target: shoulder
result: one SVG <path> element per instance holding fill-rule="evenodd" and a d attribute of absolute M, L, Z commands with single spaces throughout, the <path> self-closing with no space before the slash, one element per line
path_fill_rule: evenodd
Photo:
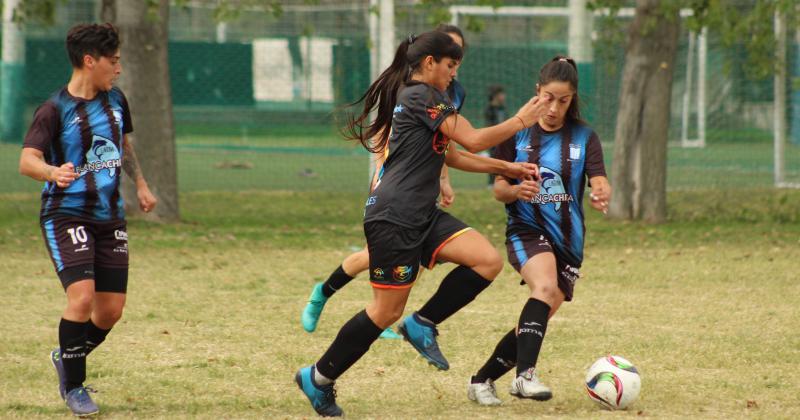
<path fill-rule="evenodd" d="M 570 124 L 571 132 L 573 139 L 579 140 L 587 142 L 599 140 L 596 133 L 590 126 L 583 122 L 575 122 Z"/>
<path fill-rule="evenodd" d="M 119 87 L 114 86 L 111 90 L 107 92 L 110 101 L 115 102 L 119 102 L 124 104 L 128 103 L 126 97 L 123 92 Z"/>

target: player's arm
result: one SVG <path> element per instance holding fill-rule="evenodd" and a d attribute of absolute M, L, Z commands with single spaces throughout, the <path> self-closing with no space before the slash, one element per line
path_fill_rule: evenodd
<path fill-rule="evenodd" d="M 589 179 L 590 185 L 591 185 L 590 202 L 591 207 L 604 213 L 607 213 L 612 191 L 610 184 L 606 176 L 594 176 Z"/>
<path fill-rule="evenodd" d="M 123 134 L 123 152 L 122 167 L 125 172 L 135 183 L 137 191 L 137 197 L 139 201 L 140 207 L 144 212 L 150 212 L 156 205 L 158 201 L 149 189 L 149 187 L 142 173 L 131 138 L 128 134 Z"/>
<path fill-rule="evenodd" d="M 451 167 L 469 172 L 476 172 L 500 174 L 508 177 L 512 179 L 522 179 L 527 177 L 538 178 L 538 167 L 534 164 L 523 162 L 509 162 L 502 160 L 471 154 L 467 154 L 459 151 L 452 142 L 448 147 L 446 158 L 446 164 Z"/>
<path fill-rule="evenodd" d="M 468 151 L 474 153 L 485 150 L 501 143 L 519 131 L 532 126 L 546 112 L 548 101 L 534 97 L 519 110 L 516 115 L 497 125 L 478 129 L 474 128 L 466 118 L 457 114 L 452 114 L 446 117 L 439 129 L 444 134 L 462 146 Z"/>
<path fill-rule="evenodd" d="M 455 194 L 450 182 L 449 171 L 447 165 L 443 165 L 440 175 L 440 193 L 441 197 L 440 204 L 441 207 L 446 208 L 453 204 L 455 198 Z"/>
<path fill-rule="evenodd" d="M 508 204 L 518 200 L 525 201 L 531 201 L 536 194 L 540 191 L 540 183 L 532 179 L 526 179 L 517 184 L 512 185 L 506 177 L 502 176 L 496 176 L 493 188 L 493 192 L 496 200 Z"/>
<path fill-rule="evenodd" d="M 30 147 L 24 147 L 21 153 L 19 165 L 19 173 L 39 181 L 48 182 L 55 182 L 58 187 L 65 188 L 69 186 L 78 176 L 72 163 L 68 162 L 58 167 L 47 164 L 44 158 L 44 153 L 40 150 Z"/>

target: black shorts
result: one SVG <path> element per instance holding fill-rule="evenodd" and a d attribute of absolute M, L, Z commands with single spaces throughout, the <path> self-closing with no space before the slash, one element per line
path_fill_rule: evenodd
<path fill-rule="evenodd" d="M 380 221 L 366 222 L 364 227 L 370 259 L 370 281 L 373 287 L 390 289 L 407 288 L 412 286 L 419 272 L 420 266 L 431 268 L 436 264 L 438 254 L 446 244 L 471 228 L 456 218 L 441 210 L 437 210 L 435 217 L 427 229 L 421 230 L 410 229 L 390 222 Z"/>
<path fill-rule="evenodd" d="M 564 293 L 565 301 L 572 301 L 575 283 L 578 279 L 580 274 L 578 269 L 567 264 L 554 252 L 552 244 L 544 234 L 532 229 L 523 231 L 517 230 L 514 233 L 507 235 L 506 244 L 509 262 L 519 273 L 528 260 L 538 254 L 546 252 L 553 253 L 556 259 L 557 277 L 558 288 Z M 525 284 L 524 279 L 520 284 Z"/>
<path fill-rule="evenodd" d="M 58 216 L 42 221 L 41 226 L 45 243 L 56 271 L 65 290 L 71 284 L 80 280 L 91 279 L 95 280 L 95 291 L 125 293 L 127 288 L 128 266 L 128 239 L 125 220 L 101 221 L 90 220 L 71 216 Z"/>

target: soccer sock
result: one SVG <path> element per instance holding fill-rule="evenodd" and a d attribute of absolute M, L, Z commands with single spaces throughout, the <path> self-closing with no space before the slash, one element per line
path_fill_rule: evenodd
<path fill-rule="evenodd" d="M 491 356 L 472 379 L 472 383 L 484 383 L 488 379 L 495 381 L 509 371 L 515 366 L 517 358 L 517 342 L 516 329 L 512 328 L 499 342 Z"/>
<path fill-rule="evenodd" d="M 517 349 L 517 374 L 519 375 L 527 370 L 536 366 L 538 357 L 543 341 L 546 330 L 550 308 L 548 304 L 537 299 L 530 298 L 525 305 L 520 315 L 518 326 Z"/>
<path fill-rule="evenodd" d="M 85 380 L 86 370 L 86 355 L 87 323 L 70 321 L 62 318 L 59 325 L 59 339 L 62 361 L 67 381 L 66 386 L 67 392 L 82 385 Z"/>
<path fill-rule="evenodd" d="M 316 368 L 322 376 L 334 381 L 365 354 L 373 342 L 377 340 L 384 329 L 379 327 L 368 317 L 366 310 L 362 310 L 347 322 L 340 330 L 337 336 L 329 348 L 316 364 Z"/>
<path fill-rule="evenodd" d="M 484 278 L 479 274 L 468 267 L 464 266 L 459 266 L 454 269 L 444 278 L 437 291 L 417 313 L 419 316 L 428 320 L 435 324 L 439 324 L 475 299 L 475 297 L 491 284 L 491 281 Z"/>
<path fill-rule="evenodd" d="M 96 326 L 90 319 L 87 324 L 86 354 L 87 356 L 106 339 L 106 337 L 111 330 L 112 329 L 102 329 Z"/>
<path fill-rule="evenodd" d="M 344 271 L 341 264 L 329 277 L 324 283 L 322 289 L 322 294 L 326 297 L 330 297 L 340 289 L 350 282 L 353 278 Z"/>

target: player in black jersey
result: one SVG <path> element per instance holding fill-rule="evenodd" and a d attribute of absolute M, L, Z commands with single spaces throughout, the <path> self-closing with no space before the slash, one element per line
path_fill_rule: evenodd
<path fill-rule="evenodd" d="M 421 310 L 413 315 L 414 323 L 404 322 L 400 330 L 422 354 L 441 368 L 449 367 L 436 359 L 435 325 L 464 307 L 489 285 L 502 268 L 502 260 L 492 244 L 480 234 L 435 206 L 439 189 L 438 178 L 445 160 L 449 167 L 475 172 L 498 173 L 513 179 L 538 177 L 536 166 L 527 162 L 515 163 L 460 153 L 450 139 L 474 153 L 500 143 L 518 131 L 533 124 L 545 111 L 547 102 L 534 98 L 521 108 L 514 117 L 496 126 L 475 130 L 466 118 L 458 116 L 454 106 L 444 92 L 451 81 L 463 52 L 450 36 L 433 30 L 417 37 L 411 36 L 400 44 L 392 63 L 370 87 L 362 98 L 363 108 L 359 116 L 351 116 L 345 133 L 349 138 L 359 140 L 370 152 L 379 152 L 388 146 L 391 152 L 384 163 L 381 176 L 366 202 L 364 225 L 370 256 L 370 279 L 374 293 L 373 301 L 344 325 L 331 345 L 315 365 L 304 367 L 297 372 L 295 380 L 318 414 L 329 416 L 342 416 L 342 410 L 336 405 L 333 382 L 363 355 L 386 327 L 399 319 L 421 265 L 428 265 L 438 261 L 455 263 L 460 265 L 445 277 L 437 292 Z M 376 121 L 368 122 L 369 115 L 377 107 Z"/>
<path fill-rule="evenodd" d="M 347 256 L 337 268 L 331 273 L 326 281 L 315 284 L 310 294 L 301 316 L 301 322 L 305 331 L 310 332 L 315 331 L 323 309 L 329 298 L 346 285 L 355 277 L 369 268 L 369 253 L 366 247 Z M 440 179 L 440 207 L 447 208 L 453 203 L 455 195 L 449 180 L 447 165 L 443 165 Z M 465 101 L 466 93 L 463 86 L 454 78 L 445 92 L 459 113 Z M 450 35 L 457 44 L 465 50 L 465 41 L 463 33 L 456 25 L 440 24 L 436 30 Z M 375 185 L 383 163 L 388 153 L 388 149 L 383 153 L 376 154 L 376 170 L 371 186 Z M 389 339 L 402 338 L 389 327 L 386 328 L 380 337 Z"/>
<path fill-rule="evenodd" d="M 121 72 L 118 33 L 111 24 L 74 26 L 67 35 L 66 48 L 74 70 L 69 83 L 38 108 L 25 138 L 20 160 L 20 173 L 45 183 L 42 193 L 41 226 L 46 245 L 67 297 L 67 304 L 59 325 L 60 348 L 51 351 L 50 358 L 58 374 L 60 395 L 75 415 L 92 415 L 99 411 L 83 384 L 86 372 L 86 356 L 100 344 L 120 317 L 125 303 L 128 275 L 128 237 L 122 199 L 119 190 L 122 169 L 135 181 L 140 207 L 147 213 L 158 203 L 142 175 L 128 134 L 133 131 L 128 104 L 123 92 L 112 85 Z"/>
<path fill-rule="evenodd" d="M 496 395 L 494 381 L 516 366 L 516 376 L 510 388 L 511 396 L 545 401 L 552 397 L 552 391 L 539 380 L 535 367 L 548 326 L 548 322 L 564 301 L 570 301 L 583 259 L 584 231 L 583 195 L 587 182 L 591 189 L 591 207 L 599 211 L 606 211 L 611 195 L 611 188 L 607 180 L 600 141 L 592 129 L 581 120 L 578 101 L 578 73 L 574 61 L 567 57 L 557 56 L 541 68 L 537 85 L 537 94 L 551 99 L 548 111 L 533 127 L 518 132 L 514 137 L 498 146 L 495 155 L 499 159 L 511 162 L 529 162 L 538 164 L 541 176 L 541 188 L 537 194 L 532 181 L 520 181 L 500 176 L 496 177 L 494 188 L 496 199 L 506 204 L 508 222 L 506 231 L 508 259 L 529 287 L 530 293 L 521 311 L 517 325 L 502 338 L 487 361 L 471 379 L 468 389 L 468 398 L 482 405 L 495 405 L 501 402 Z"/>

